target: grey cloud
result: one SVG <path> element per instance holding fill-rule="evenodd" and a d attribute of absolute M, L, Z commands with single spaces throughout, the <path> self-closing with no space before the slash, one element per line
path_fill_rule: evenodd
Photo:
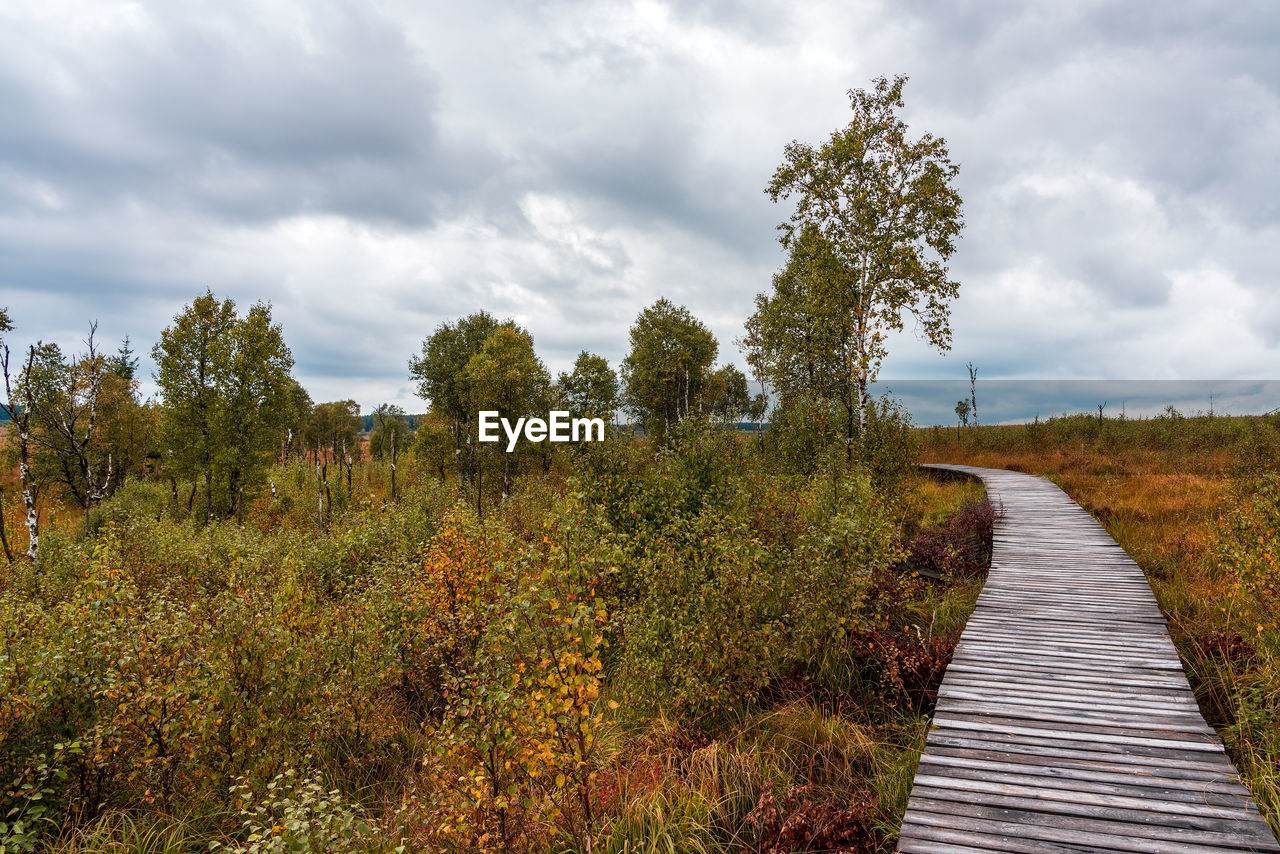
<path fill-rule="evenodd" d="M 317 211 L 422 224 L 438 210 L 443 194 L 462 192 L 483 180 L 493 159 L 477 146 L 443 142 L 434 123 L 439 87 L 393 25 L 360 6 L 307 6 L 302 32 L 256 20 L 257 5 L 221 6 L 201 17 L 184 8 L 157 4 L 146 9 L 146 24 L 84 57 L 74 44 L 44 43 L 69 91 L 32 85 L 29 70 L 0 67 L 0 96 L 10 116 L 0 137 L 0 161 L 45 180 L 86 208 L 125 198 L 171 210 L 193 209 L 238 221 Z M 10 31 L 9 40 L 41 39 L 44 35 Z"/>
<path fill-rule="evenodd" d="M 849 119 L 840 94 L 880 73 L 908 72 L 907 113 L 914 129 L 946 136 L 960 171 L 968 225 L 952 265 L 963 291 L 954 313 L 955 350 L 942 358 L 907 336 L 893 351 L 891 367 L 927 377 L 973 358 L 992 374 L 1103 375 L 1119 370 L 1110 336 L 1138 341 L 1124 358 L 1158 365 L 1167 346 L 1141 318 L 1170 318 L 1176 276 L 1222 269 L 1254 300 L 1243 324 L 1270 348 L 1242 357 L 1237 370 L 1265 371 L 1277 355 L 1280 303 L 1271 286 L 1277 264 L 1280 109 L 1280 15 L 1267 3 L 875 3 L 798 10 L 792 3 L 673 2 L 651 32 L 635 22 L 649 7 L 579 3 L 424 6 L 393 1 L 375 6 L 344 2 L 195 7 L 152 3 L 96 31 L 14 16 L 0 38 L 0 289 L 30 337 L 77 336 L 86 319 L 101 318 L 104 333 L 132 335 L 141 352 L 182 305 L 207 286 L 242 303 L 270 297 L 305 378 L 345 396 L 401 393 L 407 357 L 439 322 L 480 309 L 526 318 L 553 371 L 584 347 L 619 361 L 635 313 L 662 294 L 684 303 L 717 331 L 723 361 L 738 360 L 732 341 L 781 258 L 773 229 L 790 208 L 769 203 L 762 191 L 789 138 L 816 142 Z M 566 205 L 566 223 L 538 229 L 530 198 Z M 1015 279 L 1043 298 L 999 300 Z M 300 237 L 281 225 L 348 224 Z M 777 63 L 756 78 L 752 62 Z M 1054 298 L 1076 287 L 1072 307 Z"/>

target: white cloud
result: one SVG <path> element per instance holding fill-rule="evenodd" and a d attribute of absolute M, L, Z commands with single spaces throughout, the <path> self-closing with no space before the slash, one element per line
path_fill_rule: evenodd
<path fill-rule="evenodd" d="M 884 376 L 961 376 L 973 359 L 988 376 L 1271 376 L 1280 353 L 1280 298 L 1272 284 L 1280 258 L 1280 70 L 1280 12 L 1268 4 L 1041 4 L 616 2 L 425 4 L 396 0 L 190 6 L 152 2 L 87 4 L 68 1 L 0 9 L 0 290 L 18 325 L 16 340 L 48 338 L 72 347 L 95 317 L 105 340 L 128 333 L 144 351 L 181 306 L 207 287 L 242 303 L 270 299 L 298 361 L 297 372 L 318 399 L 356 397 L 366 408 L 387 399 L 416 410 L 405 362 L 439 323 L 482 308 L 528 325 L 551 369 L 563 369 L 583 347 L 620 360 L 634 315 L 661 295 L 685 304 L 720 337 L 722 359 L 741 361 L 732 342 L 781 259 L 773 228 L 788 213 L 761 192 L 790 139 L 818 142 L 849 119 L 845 91 L 881 74 L 908 73 L 907 116 L 914 130 L 944 135 L 960 168 L 967 225 L 952 267 L 963 288 L 953 313 L 954 350 L 942 357 L 908 332 L 893 344 Z"/>

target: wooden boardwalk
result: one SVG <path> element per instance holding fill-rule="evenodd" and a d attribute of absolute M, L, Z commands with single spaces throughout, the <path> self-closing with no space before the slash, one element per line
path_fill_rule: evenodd
<path fill-rule="evenodd" d="M 1004 514 L 997 524 L 991 571 L 942 682 L 934 719 L 903 822 L 899 852 L 1165 852 L 1280 851 L 1216 735 L 1201 716 L 1151 590 L 1141 570 L 1094 519 L 1049 480 L 1015 472 L 959 466 L 937 466 L 978 476 Z"/>

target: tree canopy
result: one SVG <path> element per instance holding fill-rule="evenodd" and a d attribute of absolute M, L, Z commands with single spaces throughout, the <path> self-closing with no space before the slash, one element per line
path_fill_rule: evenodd
<path fill-rule="evenodd" d="M 229 514 L 240 504 L 243 491 L 258 488 L 284 431 L 293 391 L 289 376 L 294 362 L 279 325 L 272 323 L 269 304 L 255 303 L 243 318 L 237 314 L 233 300 L 219 300 L 209 291 L 179 312 L 153 349 L 157 381 L 165 404 L 161 414 L 160 431 L 169 469 L 175 476 L 204 481 L 207 510 L 212 514 Z"/>
<path fill-rule="evenodd" d="M 677 306 L 663 297 L 640 313 L 630 331 L 630 352 L 621 365 L 625 389 L 624 403 L 648 433 L 662 439 L 667 429 L 690 415 L 699 401 L 707 374 L 716 357 L 718 346 L 714 335 L 683 306 Z"/>
<path fill-rule="evenodd" d="M 867 391 L 885 355 L 887 335 L 904 328 L 904 315 L 910 314 L 927 340 L 942 351 L 950 347 L 949 302 L 958 295 L 959 283 L 948 278 L 947 265 L 962 227 L 961 198 L 954 184 L 959 169 L 950 161 L 946 142 L 927 133 L 912 141 L 899 114 L 906 77 L 876 78 L 873 89 L 849 91 L 853 120 L 818 148 L 795 140 L 785 147 L 784 158 L 765 191 L 773 201 L 796 198 L 795 211 L 779 228 L 781 244 L 791 252 L 781 278 L 775 277 L 773 295 L 759 302 L 751 323 L 772 377 L 782 385 L 805 381 L 809 389 L 829 399 L 838 380 L 846 410 L 846 440 L 850 456 L 867 418 Z M 813 357 L 830 344 L 838 348 L 843 367 Z"/>
<path fill-rule="evenodd" d="M 617 375 L 609 366 L 606 358 L 582 350 L 575 360 L 572 372 L 560 372 L 556 386 L 556 391 L 562 405 L 567 408 L 573 417 L 599 417 L 608 422 L 613 420 L 619 405 L 619 387 Z"/>

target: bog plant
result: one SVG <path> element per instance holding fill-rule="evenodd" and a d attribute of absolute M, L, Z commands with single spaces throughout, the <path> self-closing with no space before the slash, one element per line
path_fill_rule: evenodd
<path fill-rule="evenodd" d="M 268 472 L 273 491 L 246 504 L 243 524 L 186 513 L 185 488 L 132 482 L 95 510 L 91 524 L 49 528 L 41 564 L 15 563 L 0 578 L 5 645 L 0 661 L 0 794 L 7 850 L 122 844 L 154 837 L 168 847 L 230 850 L 475 851 L 726 850 L 776 837 L 790 810 L 827 821 L 833 801 L 854 790 L 875 816 L 866 756 L 833 747 L 882 724 L 841 718 L 902 664 L 914 607 L 924 607 L 912 580 L 897 577 L 899 496 L 870 465 L 846 466 L 836 453 L 807 476 L 728 430 L 691 417 L 671 427 L 662 445 L 620 438 L 566 456 L 545 477 L 514 480 L 515 494 L 478 516 L 471 495 L 409 458 L 397 502 L 377 498 L 377 461 L 362 462 L 332 488 L 331 513 L 317 524 L 314 470 L 293 461 Z M 830 703 L 776 737 L 737 742 L 734 733 L 801 696 Z M 658 775 L 628 746 L 657 717 L 670 721 L 673 746 Z M 914 714 L 888 695 L 875 714 Z M 817 765 L 800 761 L 811 748 L 824 757 Z M 770 779 L 775 800 L 761 808 Z"/>

